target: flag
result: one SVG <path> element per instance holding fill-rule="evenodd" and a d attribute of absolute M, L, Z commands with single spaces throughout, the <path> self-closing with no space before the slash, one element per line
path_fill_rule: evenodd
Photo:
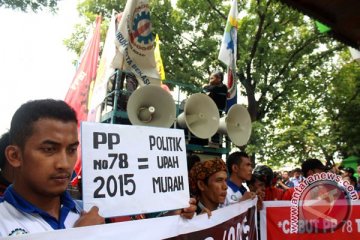
<path fill-rule="evenodd" d="M 81 61 L 73 79 L 70 87 L 65 98 L 65 102 L 67 102 L 76 112 L 79 123 L 87 120 L 88 110 L 89 95 L 91 90 L 90 88 L 91 82 L 95 79 L 96 75 L 100 45 L 100 33 L 101 17 L 97 15 L 96 21 L 96 25 L 90 40 L 83 52 Z M 81 172 L 81 151 L 78 151 L 78 158 L 74 169 L 77 175 Z M 81 149 L 79 145 L 79 149 Z M 80 133 L 79 138 L 80 140 Z"/>
<path fill-rule="evenodd" d="M 228 91 L 226 113 L 232 105 L 237 103 L 237 96 L 236 71 L 236 63 L 237 55 L 236 57 L 237 49 L 237 33 L 238 23 L 237 19 L 238 13 L 237 0 L 233 0 L 227 21 L 222 41 L 220 48 L 218 59 L 227 65 L 228 73 L 227 72 L 228 78 L 228 83 L 227 81 Z"/>
<path fill-rule="evenodd" d="M 160 52 L 160 42 L 158 34 L 156 34 L 155 43 L 155 53 L 154 51 L 156 64 L 157 65 L 157 69 L 160 75 L 161 80 L 165 80 L 165 73 L 163 64 Z"/>
<path fill-rule="evenodd" d="M 124 11 L 117 30 L 115 43 L 117 47 L 115 58 L 113 59 L 112 66 L 115 68 L 130 71 L 136 75 L 140 85 L 155 84 L 160 86 L 160 75 L 157 69 L 154 54 L 154 41 L 152 33 L 152 28 L 148 0 L 128 0 L 125 7 Z"/>
<path fill-rule="evenodd" d="M 99 120 L 97 115 L 100 109 L 101 104 L 105 98 L 107 94 L 107 85 L 110 77 L 114 74 L 115 70 L 111 65 L 111 62 L 115 55 L 116 48 L 115 43 L 115 38 L 116 24 L 115 26 L 116 17 L 115 11 L 113 11 L 112 15 L 107 32 L 105 41 L 102 53 L 97 71 L 97 73 L 92 93 L 90 100 L 89 108 L 89 112 L 87 120 L 90 121 L 95 121 Z"/>
<path fill-rule="evenodd" d="M 331 28 L 317 21 L 315 21 L 316 26 L 320 33 L 323 33 L 327 32 L 331 30 Z"/>

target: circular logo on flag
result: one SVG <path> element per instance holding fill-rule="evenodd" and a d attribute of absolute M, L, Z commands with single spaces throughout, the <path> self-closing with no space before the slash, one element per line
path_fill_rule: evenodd
<path fill-rule="evenodd" d="M 153 43 L 154 41 L 151 29 L 151 22 L 150 17 L 149 6 L 145 4 L 146 5 L 141 5 L 140 7 L 136 8 L 133 14 L 133 25 L 128 27 L 131 29 L 130 34 L 130 39 L 132 44 L 140 51 L 149 50 L 153 49 Z"/>

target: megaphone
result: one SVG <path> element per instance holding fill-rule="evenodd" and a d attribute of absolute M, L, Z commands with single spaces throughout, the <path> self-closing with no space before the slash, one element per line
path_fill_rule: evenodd
<path fill-rule="evenodd" d="M 131 124 L 136 125 L 164 127 L 168 128 L 175 122 L 176 118 L 176 106 L 171 94 L 166 91 L 159 86 L 155 85 L 146 85 L 139 88 L 132 93 L 129 98 L 127 105 L 127 113 Z"/>
<path fill-rule="evenodd" d="M 177 122 L 181 128 L 186 128 L 198 138 L 206 139 L 214 135 L 218 129 L 219 125 L 219 111 L 214 101 L 210 97 L 205 94 L 197 93 L 192 95 L 186 100 L 183 113 L 180 114 L 177 119 Z"/>
<path fill-rule="evenodd" d="M 252 125 L 250 116 L 246 108 L 238 104 L 234 104 L 229 110 L 227 116 L 221 118 L 219 124 L 219 128 L 217 132 L 223 134 L 227 134 L 231 141 L 237 146 L 241 146 L 245 145 L 248 141 L 250 137 L 252 129 Z"/>

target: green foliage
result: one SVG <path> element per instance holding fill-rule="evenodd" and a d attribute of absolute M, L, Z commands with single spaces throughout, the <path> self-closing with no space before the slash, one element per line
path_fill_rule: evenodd
<path fill-rule="evenodd" d="M 8 0 L 0 0 L 0 7 L 2 7 L 20 10 L 24 12 L 26 12 L 30 10 L 36 12 L 43 10 L 45 8 L 47 8 L 54 12 L 57 10 L 57 6 L 58 0 Z"/>
<path fill-rule="evenodd" d="M 329 92 L 330 92 L 330 103 L 328 107 L 329 114 L 331 114 L 334 120 L 332 127 L 333 132 L 337 133 L 339 137 L 338 141 L 339 145 L 339 149 L 344 158 L 345 158 L 351 155 L 355 155 L 360 156 L 360 83 L 360 64 L 357 62 L 352 62 L 345 65 L 333 78 L 333 85 Z"/>
<path fill-rule="evenodd" d="M 351 136 L 355 141 L 360 129 L 355 129 L 354 133 L 346 132 L 345 126 L 353 124 L 350 110 L 356 108 L 360 102 L 357 95 L 351 105 L 346 105 L 351 99 L 350 91 L 359 90 L 358 79 L 348 74 L 351 70 L 343 70 L 337 75 L 343 64 L 342 59 L 345 46 L 336 42 L 325 34 L 318 34 L 311 19 L 275 0 L 239 1 L 239 10 L 242 16 L 239 20 L 237 55 L 237 74 L 242 96 L 247 97 L 247 105 L 253 124 L 253 133 L 246 150 L 258 157 L 259 161 L 265 161 L 274 165 L 281 166 L 288 162 L 299 163 L 309 157 L 332 160 L 336 151 L 340 150 L 347 152 L 358 149 L 345 140 Z M 153 34 L 159 34 L 161 42 L 161 52 L 167 80 L 180 82 L 179 86 L 190 94 L 206 82 L 212 70 L 227 69 L 217 58 L 221 41 L 230 7 L 230 1 L 212 0 L 178 0 L 175 8 L 170 0 L 150 0 Z M 86 18 L 88 23 L 99 13 L 108 19 L 112 10 L 121 11 L 126 1 L 86 0 L 79 7 L 80 14 Z M 84 37 L 83 29 L 79 28 L 80 35 L 76 33 L 67 41 L 67 46 L 79 53 L 81 48 L 80 39 Z M 348 79 L 352 88 L 347 90 L 340 84 L 333 81 L 341 78 Z"/>

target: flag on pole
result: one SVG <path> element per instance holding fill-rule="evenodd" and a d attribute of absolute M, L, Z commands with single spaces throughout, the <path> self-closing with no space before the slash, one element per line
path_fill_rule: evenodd
<path fill-rule="evenodd" d="M 237 19 L 238 13 L 237 0 L 233 0 L 230 11 L 228 17 L 224 33 L 220 49 L 218 59 L 227 65 L 228 73 L 227 72 L 228 77 L 228 81 L 227 85 L 228 87 L 228 91 L 226 113 L 232 105 L 237 103 L 237 96 L 236 71 L 236 63 L 237 55 L 236 57 L 237 49 L 237 33 L 238 23 Z"/>
<path fill-rule="evenodd" d="M 158 71 L 160 75 L 161 80 L 165 80 L 165 73 L 163 64 L 160 51 L 160 42 L 158 34 L 156 34 L 155 43 L 155 59 Z"/>
<path fill-rule="evenodd" d="M 90 86 L 92 81 L 95 79 L 96 75 L 97 66 L 100 47 L 100 33 L 101 17 L 97 15 L 96 21 L 96 25 L 90 40 L 83 52 L 81 61 L 79 66 L 76 72 L 70 87 L 65 98 L 65 102 L 67 102 L 76 112 L 79 123 L 87 120 L 89 96 L 91 91 Z M 74 169 L 77 175 L 81 172 L 81 151 L 78 151 L 78 159 L 75 165 Z M 80 133 L 79 138 L 80 140 Z"/>
<path fill-rule="evenodd" d="M 326 25 L 321 23 L 322 22 L 315 21 L 316 26 L 320 33 L 323 33 L 331 31 L 331 28 Z"/>
<path fill-rule="evenodd" d="M 116 24 L 115 26 L 116 16 L 114 9 L 112 15 L 107 32 L 105 41 L 102 53 L 97 71 L 96 79 L 94 85 L 91 98 L 90 97 L 89 112 L 87 120 L 90 121 L 95 121 L 99 120 L 97 115 L 100 109 L 101 104 L 105 98 L 107 93 L 107 86 L 109 79 L 114 73 L 115 69 L 111 66 L 111 62 L 115 55 L 116 48 L 115 43 L 115 38 Z"/>
<path fill-rule="evenodd" d="M 160 75 L 157 69 L 154 54 L 154 41 L 152 33 L 152 27 L 150 17 L 150 13 L 148 0 L 128 0 L 125 7 L 124 11 L 117 30 L 115 43 L 117 47 L 115 58 L 113 59 L 112 66 L 115 68 L 130 71 L 136 75 L 140 85 L 155 84 L 160 86 Z"/>

